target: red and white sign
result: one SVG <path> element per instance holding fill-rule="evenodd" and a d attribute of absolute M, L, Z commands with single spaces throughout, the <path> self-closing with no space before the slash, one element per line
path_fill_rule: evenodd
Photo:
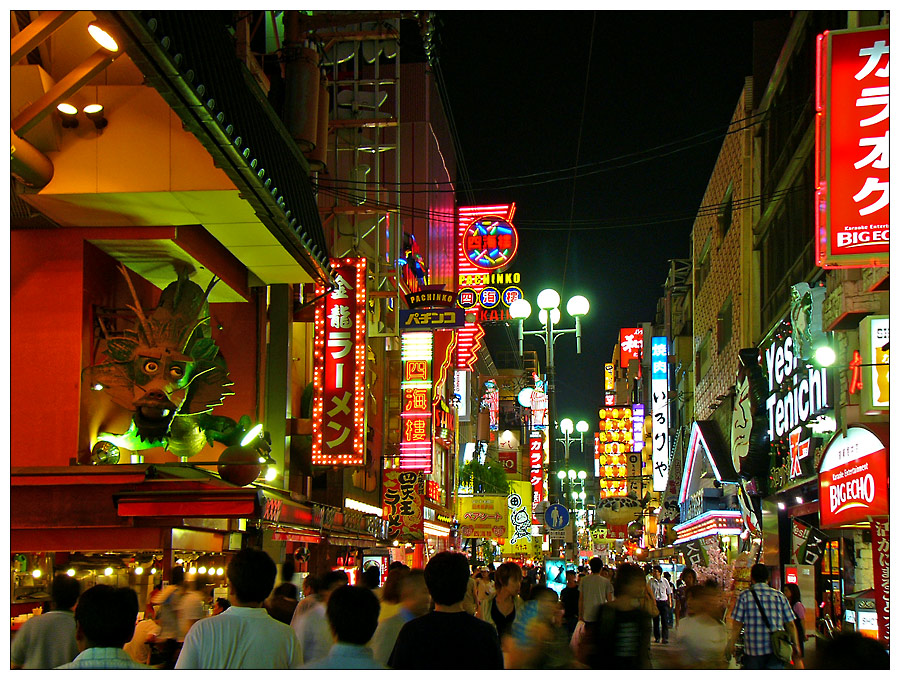
<path fill-rule="evenodd" d="M 544 455 L 543 436 L 540 431 L 531 431 L 529 435 L 529 452 L 530 480 L 532 487 L 532 509 L 544 500 L 543 469 L 543 459 Z M 535 525 L 542 524 L 533 516 L 532 520 Z"/>
<path fill-rule="evenodd" d="M 643 328 L 624 328 L 620 330 L 620 366 L 626 370 L 632 358 L 639 360 L 639 376 L 641 375 L 640 364 L 643 351 Z"/>
<path fill-rule="evenodd" d="M 336 288 L 327 294 L 323 285 L 317 285 L 316 294 L 326 296 L 316 305 L 315 314 L 314 387 L 312 461 L 314 465 L 336 465 L 359 466 L 365 464 L 365 458 L 366 292 L 366 258 L 336 258 L 331 260 L 335 273 Z"/>
<path fill-rule="evenodd" d="M 873 553 L 874 585 L 879 634 L 879 638 L 885 645 L 889 647 L 890 635 L 890 623 L 889 606 L 890 602 L 889 555 L 889 517 L 873 517 L 870 522 Z"/>
<path fill-rule="evenodd" d="M 889 264 L 889 29 L 884 27 L 825 32 L 817 37 L 816 143 L 816 263 L 823 268 L 885 266 Z"/>
<path fill-rule="evenodd" d="M 515 474 L 517 470 L 517 457 L 518 453 L 517 450 L 501 449 L 498 452 L 498 459 L 507 474 Z"/>
<path fill-rule="evenodd" d="M 830 528 L 867 521 L 870 516 L 888 515 L 888 458 L 887 445 L 870 429 L 859 426 L 848 427 L 846 438 L 840 431 L 831 440 L 825 450 L 819 472 L 820 528 Z"/>
<path fill-rule="evenodd" d="M 406 470 L 417 470 L 427 474 L 432 472 L 433 445 L 433 376 L 432 371 L 434 344 L 434 335 L 430 332 L 406 332 L 401 334 L 401 360 L 402 364 L 401 401 L 400 468 Z"/>

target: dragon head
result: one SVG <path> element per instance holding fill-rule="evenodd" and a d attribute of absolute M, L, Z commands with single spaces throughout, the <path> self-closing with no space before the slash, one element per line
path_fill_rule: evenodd
<path fill-rule="evenodd" d="M 190 280 L 183 270 L 179 272 L 178 279 L 163 290 L 158 307 L 146 317 L 139 304 L 126 269 L 121 267 L 136 304 L 132 308 L 138 318 L 136 326 L 106 340 L 104 350 L 108 360 L 85 370 L 85 378 L 93 385 L 100 385 L 113 402 L 131 411 L 135 428 L 140 439 L 147 442 L 163 441 L 169 436 L 174 418 L 210 412 L 232 393 L 226 390 L 231 384 L 225 363 L 210 335 L 207 299 L 215 279 L 205 291 Z"/>

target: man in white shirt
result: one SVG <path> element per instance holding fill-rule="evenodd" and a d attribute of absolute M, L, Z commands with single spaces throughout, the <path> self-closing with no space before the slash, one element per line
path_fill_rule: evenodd
<path fill-rule="evenodd" d="M 580 581 L 578 586 L 579 592 L 578 619 L 587 623 L 595 622 L 598 607 L 613 600 L 613 587 L 611 581 L 600 574 L 600 571 L 603 567 L 602 560 L 598 557 L 594 557 L 589 562 L 591 574 L 584 576 Z"/>
<path fill-rule="evenodd" d="M 673 602 L 674 589 L 669 581 L 662 577 L 662 568 L 656 564 L 652 569 L 652 575 L 648 582 L 657 605 L 658 613 L 653 622 L 654 640 L 658 643 L 661 639 L 664 644 L 668 644 L 669 631 L 668 622 L 668 615 Z"/>
<path fill-rule="evenodd" d="M 303 662 L 300 646 L 290 627 L 272 618 L 262 605 L 273 589 L 277 568 L 271 557 L 263 551 L 245 548 L 235 555 L 229 563 L 227 570 L 231 607 L 219 615 L 197 621 L 187 632 L 175 669 L 299 669 Z"/>
<path fill-rule="evenodd" d="M 327 656 L 334 642 L 330 625 L 327 618 L 326 609 L 330 594 L 337 588 L 348 584 L 348 578 L 345 572 L 340 570 L 326 572 L 320 579 L 320 589 L 318 593 L 318 601 L 303 612 L 299 603 L 290 624 L 300 645 L 306 663 L 317 661 Z"/>

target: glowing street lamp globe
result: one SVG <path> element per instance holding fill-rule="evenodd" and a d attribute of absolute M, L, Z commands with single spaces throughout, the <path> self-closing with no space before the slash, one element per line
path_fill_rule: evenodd
<path fill-rule="evenodd" d="M 577 474 L 575 470 L 570 469 L 568 472 L 568 476 L 570 480 L 574 480 L 576 478 Z"/>
<path fill-rule="evenodd" d="M 510 316 L 514 319 L 525 319 L 529 317 L 532 311 L 530 303 L 524 298 L 519 297 L 509 307 Z"/>
<path fill-rule="evenodd" d="M 586 479 L 587 473 L 583 470 L 578 472 L 578 478 L 583 481 L 584 480 Z"/>
<path fill-rule="evenodd" d="M 565 418 L 560 421 L 559 427 L 562 432 L 567 435 L 572 433 L 574 428 L 573 421 L 569 418 Z"/>
<path fill-rule="evenodd" d="M 580 419 L 576 425 L 576 430 L 580 433 L 584 433 L 588 432 L 590 425 L 585 421 Z"/>
<path fill-rule="evenodd" d="M 576 295 L 569 299 L 566 306 L 567 313 L 573 317 L 585 316 L 589 311 L 590 306 L 588 300 L 584 296 Z"/>
<path fill-rule="evenodd" d="M 552 308 L 549 312 L 551 318 L 554 325 L 558 325 L 561 318 L 561 314 L 558 308 Z M 543 309 L 539 310 L 539 321 L 545 326 L 547 325 L 548 311 Z"/>
<path fill-rule="evenodd" d="M 560 296 L 554 289 L 543 289 L 538 295 L 537 300 L 538 307 L 543 310 L 550 310 L 558 308 L 560 303 Z"/>
<path fill-rule="evenodd" d="M 560 470 L 557 474 L 558 478 L 561 480 L 565 479 L 566 475 L 566 473 L 564 470 Z"/>

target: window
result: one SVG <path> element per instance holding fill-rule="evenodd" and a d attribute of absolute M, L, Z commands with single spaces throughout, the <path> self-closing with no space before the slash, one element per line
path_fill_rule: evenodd
<path fill-rule="evenodd" d="M 726 191 L 721 205 L 717 214 L 717 218 L 720 240 L 724 238 L 728 232 L 732 224 L 733 206 L 733 183 L 730 183 Z"/>
<path fill-rule="evenodd" d="M 707 332 L 696 353 L 695 358 L 695 367 L 696 383 L 699 384 L 703 377 L 709 369 L 711 361 L 709 348 L 710 332 Z"/>
<path fill-rule="evenodd" d="M 731 340 L 732 336 L 733 318 L 732 295 L 729 295 L 723 304 L 717 317 L 716 327 L 717 345 L 717 352 L 721 353 Z"/>
<path fill-rule="evenodd" d="M 710 258 L 711 236 L 710 234 L 707 238 L 702 250 L 696 266 L 696 291 L 699 292 L 702 287 L 703 283 L 708 275 L 710 270 Z"/>

